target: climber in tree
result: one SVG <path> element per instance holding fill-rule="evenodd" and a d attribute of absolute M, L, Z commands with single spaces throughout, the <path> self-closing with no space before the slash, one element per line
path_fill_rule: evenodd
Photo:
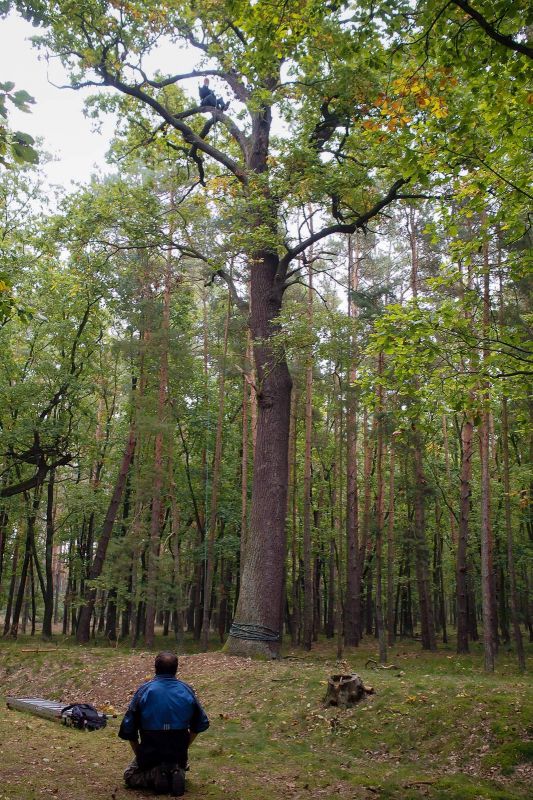
<path fill-rule="evenodd" d="M 199 87 L 199 93 L 201 100 L 200 105 L 202 106 L 213 107 L 223 111 L 227 110 L 229 106 L 229 101 L 225 103 L 222 98 L 217 98 L 215 94 L 209 85 L 209 80 L 206 76 L 204 80 L 203 85 Z"/>

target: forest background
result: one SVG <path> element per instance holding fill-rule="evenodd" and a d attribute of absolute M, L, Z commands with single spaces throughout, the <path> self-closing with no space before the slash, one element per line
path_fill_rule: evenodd
<path fill-rule="evenodd" d="M 31 86 L 0 85 L 2 242 L 0 599 L 5 637 L 40 629 L 45 639 L 60 631 L 84 644 L 94 637 L 152 646 L 158 628 L 181 644 L 189 634 L 206 650 L 211 638 L 237 654 L 279 655 L 281 635 L 309 650 L 322 635 L 336 640 L 337 652 L 377 635 L 381 662 L 397 637 L 420 636 L 424 650 L 452 640 L 461 654 L 482 636 L 486 671 L 493 671 L 498 647 L 512 643 L 520 669 L 525 669 L 524 635 L 532 640 L 531 373 L 530 175 L 531 46 L 525 2 L 465 4 L 219 2 L 172 2 L 9 3 L 34 23 L 38 47 L 65 65 L 72 87 L 104 87 L 87 100 L 87 115 L 98 121 L 111 111 L 117 122 L 108 157 L 113 170 L 51 203 L 36 165 L 39 148 L 29 135 L 8 126 L 12 106 L 29 110 Z M 195 68 L 177 75 L 144 72 L 160 40 L 198 52 Z M 205 75 L 230 104 L 228 111 L 201 108 L 194 95 Z"/>

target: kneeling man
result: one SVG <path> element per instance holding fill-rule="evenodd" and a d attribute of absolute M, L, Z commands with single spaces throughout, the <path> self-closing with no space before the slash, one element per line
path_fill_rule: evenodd
<path fill-rule="evenodd" d="M 172 652 L 160 652 L 155 659 L 155 677 L 138 688 L 121 723 L 119 735 L 122 739 L 128 740 L 135 754 L 135 758 L 123 774 L 126 784 L 129 788 L 152 789 L 161 794 L 169 793 L 173 796 L 183 796 L 185 787 L 185 769 L 187 765 L 188 748 L 197 735 L 209 728 L 209 721 L 192 688 L 176 678 L 178 659 Z"/>

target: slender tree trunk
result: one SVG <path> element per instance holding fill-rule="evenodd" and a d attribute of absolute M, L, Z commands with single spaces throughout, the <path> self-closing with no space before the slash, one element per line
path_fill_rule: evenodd
<path fill-rule="evenodd" d="M 495 625 L 494 614 L 492 540 L 491 519 L 490 464 L 490 447 L 489 443 L 490 429 L 490 402 L 489 383 L 485 382 L 483 397 L 483 406 L 480 436 L 481 468 L 481 568 L 483 623 L 483 635 L 485 659 L 484 663 L 485 671 L 493 672 L 495 665 Z M 489 356 L 489 348 L 487 340 L 489 336 L 490 312 L 490 278 L 488 258 L 488 245 L 486 240 L 483 245 L 484 264 L 483 293 L 483 363 L 486 364 Z"/>
<path fill-rule="evenodd" d="M 54 531 L 54 498 L 55 470 L 51 469 L 49 473 L 47 495 L 46 524 L 45 561 L 45 571 L 46 577 L 42 631 L 42 635 L 43 639 L 50 639 L 52 635 L 52 624 L 54 600 L 53 569 L 52 559 L 53 553 Z"/>
<path fill-rule="evenodd" d="M 448 431 L 446 415 L 443 413 L 442 420 L 442 425 L 445 465 L 447 485 L 450 489 L 452 486 L 452 481 L 450 463 L 449 448 Z M 451 540 L 453 549 L 457 546 L 458 535 L 457 533 L 456 518 L 452 509 L 450 507 L 449 512 L 449 519 Z"/>
<path fill-rule="evenodd" d="M 13 638 L 17 638 L 20 619 L 26 588 L 27 576 L 33 551 L 33 540 L 35 533 L 35 524 L 41 498 L 41 493 L 42 483 L 35 488 L 33 498 L 32 505 L 27 518 L 27 523 L 25 545 L 25 551 L 15 604 L 14 605 L 13 616 L 9 630 L 9 635 Z"/>
<path fill-rule="evenodd" d="M 228 292 L 228 300 L 224 326 L 223 351 L 219 377 L 219 386 L 218 409 L 215 448 L 212 473 L 209 524 L 207 540 L 207 560 L 205 573 L 204 598 L 201 644 L 203 650 L 208 650 L 211 604 L 214 570 L 214 551 L 217 523 L 218 501 L 221 473 L 225 395 L 225 377 L 228 343 L 228 335 L 231 312 L 231 296 Z"/>
<path fill-rule="evenodd" d="M 343 615 L 343 588 L 342 573 L 343 553 L 342 549 L 343 539 L 342 511 L 343 503 L 343 491 L 342 480 L 343 470 L 342 457 L 343 453 L 342 436 L 343 421 L 341 399 L 340 380 L 336 374 L 334 384 L 337 389 L 337 401 L 335 405 L 334 431 L 335 449 L 334 479 L 335 495 L 334 501 L 335 515 L 334 527 L 335 543 L 335 626 L 337 633 L 337 659 L 342 659 L 344 646 Z"/>
<path fill-rule="evenodd" d="M 507 551 L 507 566 L 509 582 L 509 595 L 512 623 L 518 663 L 520 672 L 524 672 L 526 667 L 525 654 L 518 612 L 518 598 L 516 582 L 516 571 L 515 567 L 511 499 L 509 452 L 509 434 L 508 401 L 504 393 L 502 397 L 502 409 L 501 428 L 503 463 L 503 478 L 504 500 L 505 520 Z M 504 325 L 503 312 L 503 293 L 502 280 L 500 271 L 500 326 Z"/>
<path fill-rule="evenodd" d="M 292 604 L 291 627 L 291 643 L 295 646 L 299 644 L 300 630 L 300 600 L 298 576 L 298 564 L 299 558 L 297 512 L 298 499 L 296 486 L 297 476 L 297 424 L 298 396 L 296 389 L 292 392 L 291 403 L 289 439 L 290 485 L 291 537 L 291 600 Z"/>
<path fill-rule="evenodd" d="M 415 420 L 412 420 L 412 443 L 414 474 L 414 513 L 415 559 L 420 612 L 422 647 L 429 650 L 436 650 L 435 626 L 429 574 L 429 556 L 426 536 L 425 517 L 425 490 L 427 482 L 425 476 L 423 466 L 423 442 L 421 432 Z M 414 300 L 418 298 L 418 245 L 416 216 L 412 206 L 409 210 L 408 228 L 411 250 L 411 289 Z M 413 388 L 416 397 L 419 390 L 419 382 L 415 379 Z"/>
<path fill-rule="evenodd" d="M 313 637 L 313 581 L 312 558 L 312 496 L 312 411 L 313 389 L 313 355 L 311 345 L 307 354 L 306 375 L 305 418 L 305 449 L 303 490 L 304 494 L 303 503 L 303 546 L 304 568 L 304 593 L 303 646 L 306 651 L 311 650 Z M 309 334 L 311 337 L 313 319 L 312 259 L 308 264 L 308 289 L 307 318 Z"/>
<path fill-rule="evenodd" d="M 444 542 L 442 530 L 442 519 L 443 513 L 440 507 L 438 496 L 435 497 L 435 521 L 433 578 L 434 588 L 434 606 L 438 631 L 442 633 L 442 640 L 445 645 L 448 641 L 447 634 L 446 611 L 443 570 L 443 558 Z"/>
<path fill-rule="evenodd" d="M 32 557 L 30 564 L 30 585 L 31 607 L 31 636 L 35 636 L 36 630 L 36 602 L 35 579 L 34 564 L 34 560 Z"/>
<path fill-rule="evenodd" d="M 150 648 L 154 646 L 155 632 L 155 622 L 157 598 L 157 585 L 162 521 L 163 515 L 163 466 L 164 428 L 166 420 L 168 395 L 168 362 L 170 309 L 172 282 L 172 250 L 169 248 L 166 264 L 163 293 L 163 306 L 160 343 L 160 356 L 157 412 L 158 418 L 158 428 L 155 435 L 154 458 L 150 528 L 150 539 L 147 578 L 145 645 Z M 169 234 L 172 240 L 173 233 L 172 227 Z"/>
<path fill-rule="evenodd" d="M 355 327 L 356 309 L 352 294 L 358 289 L 359 275 L 359 253 L 357 249 L 355 259 L 352 238 L 348 238 L 348 281 L 349 287 L 348 314 L 352 324 L 350 335 L 350 345 L 347 394 L 346 427 L 347 450 L 346 461 L 346 590 L 344 609 L 344 637 L 346 646 L 358 646 L 361 634 L 361 577 L 362 573 L 359 543 L 359 520 L 357 470 L 357 398 L 354 384 L 357 376 L 356 369 L 357 351 Z"/>
<path fill-rule="evenodd" d="M 457 634 L 457 653 L 465 653 L 469 651 L 468 636 L 468 561 L 467 554 L 469 531 L 469 522 L 471 506 L 471 488 L 473 445 L 473 419 L 469 416 L 465 417 L 461 430 L 461 460 L 460 483 L 460 508 L 459 535 L 457 548 L 456 571 Z"/>
<path fill-rule="evenodd" d="M 366 621 L 366 631 L 371 634 L 372 630 L 371 587 L 370 591 L 370 606 L 368 595 L 368 583 L 366 584 L 367 592 L 365 607 L 365 619 L 363 619 L 363 609 L 362 605 L 364 569 L 366 562 L 367 568 L 367 576 L 371 580 L 371 547 L 370 534 L 371 520 L 372 486 L 371 478 L 372 472 L 374 450 L 373 443 L 369 430 L 368 411 L 364 407 L 362 424 L 363 434 L 363 482 L 364 486 L 363 501 L 363 507 L 360 545 L 357 559 L 356 580 L 358 604 L 359 639 L 363 634 L 363 626 Z M 374 416 L 373 427 L 376 421 Z"/>
<path fill-rule="evenodd" d="M 394 537 L 395 515 L 395 458 L 394 439 L 392 438 L 390 446 L 389 481 L 389 495 L 387 543 L 387 616 L 388 644 L 392 647 L 395 642 L 395 625 L 394 602 Z"/>
<path fill-rule="evenodd" d="M 8 514 L 5 509 L 1 509 L 0 512 L 0 591 L 1 593 L 2 585 L 3 569 L 7 536 Z"/>
<path fill-rule="evenodd" d="M 119 471 L 116 484 L 106 513 L 96 551 L 90 568 L 89 579 L 94 580 L 101 575 L 116 516 L 122 497 L 128 473 L 135 449 L 135 427 L 132 422 L 130 429 L 128 439 Z M 90 641 L 90 622 L 96 598 L 96 589 L 91 588 L 85 596 L 85 602 L 80 611 L 76 634 L 77 642 L 84 645 Z"/>
<path fill-rule="evenodd" d="M 384 520 L 384 470 L 383 466 L 384 456 L 383 416 L 384 412 L 383 389 L 381 378 L 383 370 L 384 353 L 380 352 L 378 358 L 378 367 L 377 371 L 378 377 L 377 434 L 376 477 L 377 486 L 376 507 L 376 623 L 379 646 L 379 653 L 380 663 L 387 664 L 387 649 L 383 610 L 382 585 L 382 551 Z"/>

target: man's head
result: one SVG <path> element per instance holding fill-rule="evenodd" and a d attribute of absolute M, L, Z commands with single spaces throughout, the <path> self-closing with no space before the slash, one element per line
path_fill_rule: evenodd
<path fill-rule="evenodd" d="M 169 651 L 163 651 L 156 656 L 155 663 L 155 671 L 156 675 L 168 675 L 175 676 L 178 668 L 178 657 L 173 653 Z"/>
<path fill-rule="evenodd" d="M 209 86 L 209 79 L 206 77 L 203 82 L 204 84 L 204 86 Z"/>

